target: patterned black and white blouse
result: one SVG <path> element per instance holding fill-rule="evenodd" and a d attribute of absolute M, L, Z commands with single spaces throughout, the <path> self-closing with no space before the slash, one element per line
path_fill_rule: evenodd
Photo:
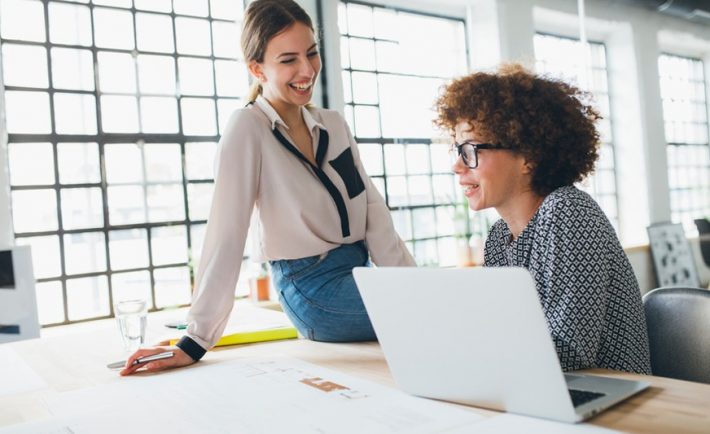
<path fill-rule="evenodd" d="M 563 371 L 597 367 L 646 374 L 651 374 L 648 337 L 639 287 L 631 266 L 608 219 L 595 201 L 587 194 L 572 186 L 566 186 L 555 190 L 545 198 L 541 206 L 518 238 L 514 241 L 505 222 L 501 219 L 493 225 L 485 244 L 485 266 L 517 266 L 527 268 L 532 274 Z"/>

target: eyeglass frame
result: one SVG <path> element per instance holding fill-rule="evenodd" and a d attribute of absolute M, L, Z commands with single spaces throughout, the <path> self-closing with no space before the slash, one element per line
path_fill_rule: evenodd
<path fill-rule="evenodd" d="M 456 152 L 456 162 L 460 156 L 463 162 L 468 168 L 475 169 L 479 166 L 478 155 L 478 150 L 495 149 L 508 149 L 501 144 L 483 143 L 474 143 L 467 141 L 460 144 L 454 142 L 449 149 L 449 154 Z M 466 146 L 471 146 L 473 149 L 473 153 L 474 161 L 472 166 L 462 149 Z"/>

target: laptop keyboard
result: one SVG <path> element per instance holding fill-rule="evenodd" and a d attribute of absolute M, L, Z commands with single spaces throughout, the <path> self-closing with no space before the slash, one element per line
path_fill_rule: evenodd
<path fill-rule="evenodd" d="M 580 390 L 572 389 L 568 389 L 573 403 L 573 407 L 578 407 L 595 399 L 605 396 L 606 394 L 602 393 Z"/>

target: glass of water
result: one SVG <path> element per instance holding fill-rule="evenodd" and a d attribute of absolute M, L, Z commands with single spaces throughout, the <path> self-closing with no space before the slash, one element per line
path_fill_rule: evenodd
<path fill-rule="evenodd" d="M 123 341 L 126 350 L 132 352 L 138 349 L 145 341 L 145 336 L 147 317 L 148 304 L 146 299 L 136 298 L 138 299 L 129 299 L 116 301 L 114 305 L 114 309 L 117 322 Z"/>

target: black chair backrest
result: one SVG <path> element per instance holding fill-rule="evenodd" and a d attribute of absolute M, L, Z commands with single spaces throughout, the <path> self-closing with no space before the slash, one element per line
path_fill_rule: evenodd
<path fill-rule="evenodd" d="M 664 287 L 653 290 L 642 297 L 646 316 L 650 345 L 652 373 L 655 375 L 710 384 L 710 291 L 699 288 Z"/>
<path fill-rule="evenodd" d="M 703 218 L 694 220 L 699 233 L 699 237 L 700 247 L 703 259 L 706 265 L 710 267 L 710 220 Z"/>

